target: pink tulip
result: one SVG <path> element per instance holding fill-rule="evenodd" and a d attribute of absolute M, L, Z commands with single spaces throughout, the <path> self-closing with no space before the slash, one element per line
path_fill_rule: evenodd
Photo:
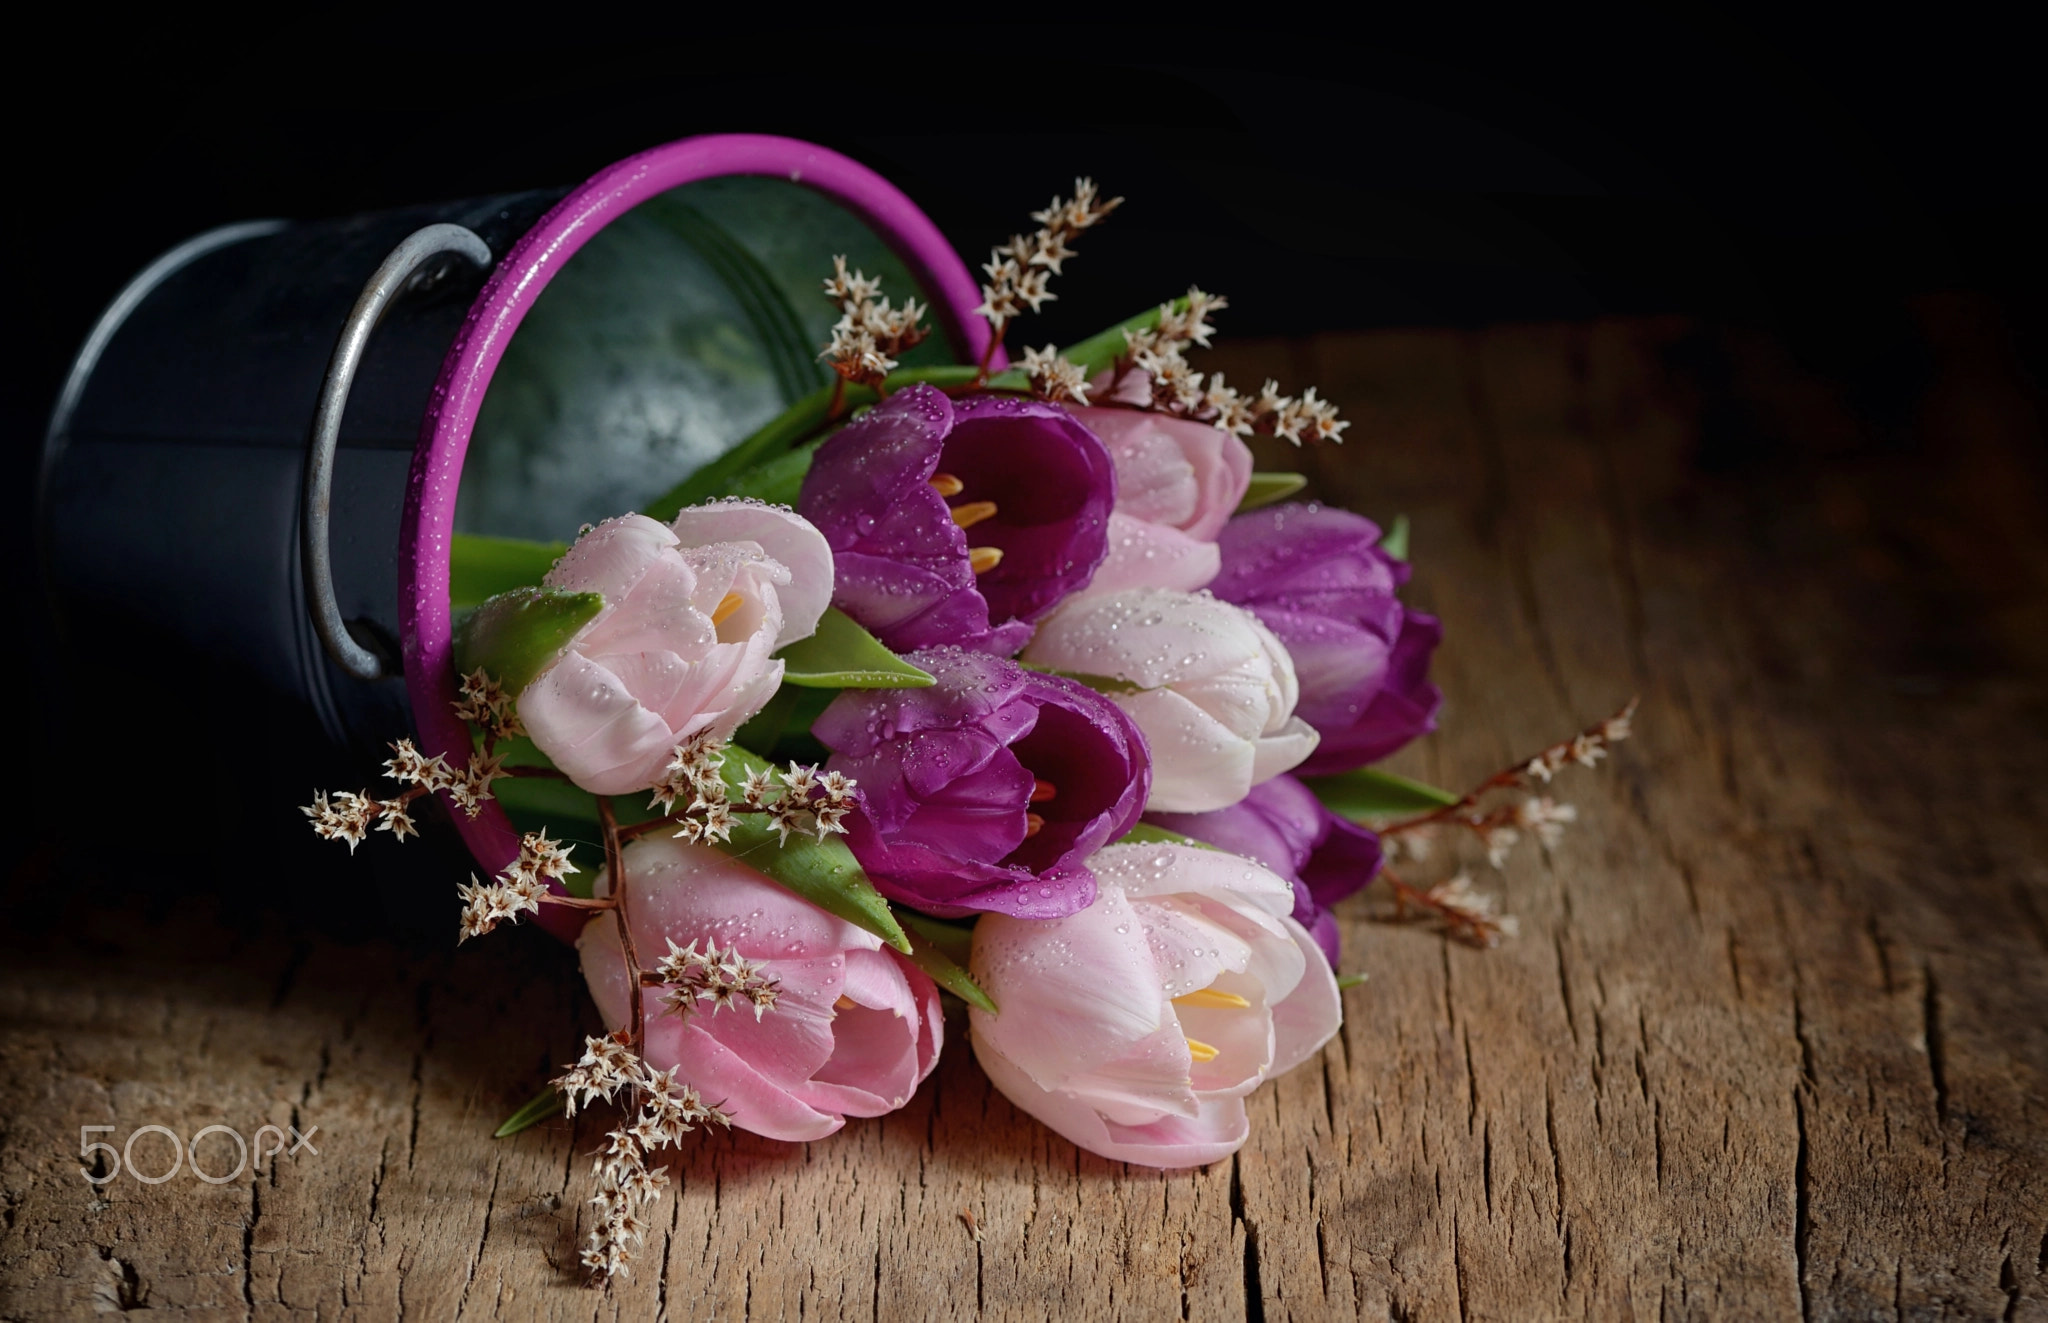
<path fill-rule="evenodd" d="M 1113 1159 L 1168 1169 L 1201 1165 L 1234 1153 L 1249 1134 L 1245 1097 L 1262 1082 L 1306 1060 L 1333 1036 L 1342 1018 L 1335 978 L 1318 946 L 1290 915 L 1295 895 L 1287 880 L 1238 856 L 1189 846 L 1127 845 L 1105 848 L 1088 861 L 1099 882 L 1096 902 L 1073 916 L 1046 922 L 987 914 L 975 927 L 970 972 L 1000 1007 L 1000 1014 L 970 1013 L 975 1056 L 997 1088 L 1018 1106 L 1079 1146 Z"/>
<path fill-rule="evenodd" d="M 758 1016 L 744 1000 L 718 1011 L 706 1000 L 685 1015 L 666 1008 L 659 988 L 646 989 L 644 1057 L 657 1069 L 678 1068 L 678 1078 L 729 1113 L 735 1126 L 775 1139 L 808 1142 L 839 1131 L 846 1117 L 878 1116 L 901 1106 L 935 1065 L 944 1035 L 937 989 L 928 976 L 866 932 L 813 906 L 720 851 L 658 834 L 633 841 L 623 852 L 632 929 L 640 962 L 651 967 L 674 946 L 734 950 L 779 984 L 773 1006 Z M 608 1028 L 622 1028 L 630 1014 L 629 991 L 614 915 L 607 911 L 587 925 L 578 944 L 586 980 Z M 595 894 L 609 895 L 609 878 L 600 874 Z"/>
<path fill-rule="evenodd" d="M 607 605 L 519 695 L 518 715 L 537 746 L 576 784 L 595 794 L 621 794 L 648 788 L 659 778 L 677 743 L 705 729 L 725 738 L 776 694 L 784 670 L 774 651 L 813 633 L 833 591 L 832 551 L 816 529 L 791 511 L 754 502 L 730 501 L 684 509 L 668 527 L 636 513 L 612 519 L 584 534 L 545 577 L 546 586 L 603 593 Z"/>
<path fill-rule="evenodd" d="M 1117 474 L 1117 502 L 1109 526 L 1108 554 L 1086 591 L 1095 593 L 1133 587 L 1157 587 L 1191 591 L 1206 586 L 1219 572 L 1218 534 L 1245 494 L 1252 470 L 1252 454 L 1240 438 L 1209 425 L 1154 412 L 1114 407 L 1075 407 L 1069 411 L 1101 439 L 1110 453 Z"/>
<path fill-rule="evenodd" d="M 1299 693 L 1289 652 L 1252 613 L 1203 593 L 1133 589 L 1072 599 L 1041 624 L 1021 659 L 1035 667 L 1094 679 L 1143 731 L 1151 751 L 1154 773 L 1148 811 L 1206 812 L 1238 803 L 1253 786 L 1296 766 L 1316 748 L 1317 732 L 1293 714 Z"/>

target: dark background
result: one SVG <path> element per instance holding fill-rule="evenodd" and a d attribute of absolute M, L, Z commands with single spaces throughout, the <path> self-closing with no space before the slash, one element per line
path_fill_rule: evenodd
<path fill-rule="evenodd" d="M 1069 341 L 1197 283 L 1230 296 L 1225 335 L 1267 336 L 1329 329 L 1584 319 L 1604 314 L 1678 313 L 1771 336 L 1804 368 L 1840 385 L 1870 426 L 1817 460 L 1931 444 L 1906 425 L 1924 368 L 1915 303 L 1959 291 L 1993 309 L 2037 403 L 2047 338 L 2035 45 L 2016 28 L 1966 11 L 1921 12 L 1910 27 L 1704 8 L 1671 18 L 1454 17 L 1429 26 L 1203 28 L 1168 12 L 1149 28 L 1104 28 L 1083 14 L 1044 14 L 1005 28 L 822 27 L 625 37 L 608 47 L 419 44 L 346 50 L 312 26 L 256 49 L 166 41 L 142 53 L 24 51 L 10 111 L 8 363 L 0 406 L 8 574 L 33 603 L 29 501 L 43 423 L 69 361 L 100 309 L 140 267 L 179 239 L 252 216 L 319 217 L 572 182 L 646 146 L 697 132 L 747 130 L 806 136 L 874 165 L 918 201 L 973 261 L 1083 172 L 1131 200 L 1110 225 L 1089 236 L 1046 315 L 1020 324 L 1020 342 Z M 1816 462 L 1805 437 L 1747 429 L 1703 433 L 1701 469 L 1775 482 L 1775 465 Z M 31 703 L 34 740 L 63 739 L 62 717 Z"/>
<path fill-rule="evenodd" d="M 1462 324 L 1672 311 L 1779 326 L 1805 354 L 1882 357 L 1885 326 L 1914 295 L 1961 286 L 1996 296 L 2028 337 L 2043 286 L 2039 89 L 2029 42 L 2017 27 L 1947 8 L 1900 26 L 1703 9 L 1678 18 L 1470 18 L 1425 29 L 1098 28 L 1076 15 L 1032 27 L 844 34 L 806 27 L 619 42 L 614 49 L 434 48 L 348 52 L 317 28 L 267 50 L 165 44 L 138 55 L 38 53 L 10 94 L 11 270 L 3 421 L 11 460 L 31 452 L 64 369 L 99 309 L 143 263 L 182 238 L 226 221 L 262 216 L 315 217 L 572 182 L 640 148 L 691 132 L 749 130 L 795 133 L 844 150 L 891 176 L 974 258 L 1082 172 L 1132 201 L 1087 247 L 1046 315 L 1019 328 L 1024 338 L 1070 339 L 1196 282 L 1231 296 L 1227 334 L 1266 335 L 1340 327 Z"/>

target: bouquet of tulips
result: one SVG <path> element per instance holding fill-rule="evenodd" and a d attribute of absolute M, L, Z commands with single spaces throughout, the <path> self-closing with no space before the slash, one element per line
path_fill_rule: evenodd
<path fill-rule="evenodd" d="M 1317 1053 L 1341 1023 L 1337 903 L 1380 876 L 1400 906 L 1484 945 L 1512 927 L 1460 874 L 1428 889 L 1400 883 L 1384 867 L 1396 846 L 1417 859 L 1441 829 L 1472 830 L 1496 860 L 1520 837 L 1550 841 L 1573 814 L 1534 789 L 1627 735 L 1627 710 L 1458 796 L 1368 768 L 1433 726 L 1442 696 L 1426 678 L 1439 622 L 1402 604 L 1406 529 L 1291 497 L 1298 475 L 1254 472 L 1248 436 L 1335 443 L 1347 426 L 1315 392 L 1244 394 L 1188 365 L 1225 301 L 1197 290 L 1068 349 L 1028 351 L 1017 368 L 991 370 L 1008 326 L 1045 300 L 1075 241 L 1117 207 L 1085 180 L 990 257 L 981 313 L 995 330 L 980 364 L 899 371 L 898 358 L 925 336 L 922 309 L 839 262 L 823 288 L 843 314 L 824 353 L 834 382 L 650 505 L 553 547 L 465 537 L 454 548 L 461 706 L 475 738 L 461 765 L 399 741 L 386 768 L 401 792 L 321 794 L 306 811 L 318 833 L 356 846 L 371 831 L 413 835 L 412 803 L 433 792 L 472 816 L 494 797 L 531 831 L 502 875 L 462 885 L 464 938 L 554 906 L 576 917 L 581 965 L 608 1032 L 501 1132 L 602 1101 L 621 1109 L 598 1163 L 585 1265 L 601 1277 L 623 1271 L 666 1177 L 656 1153 L 705 1122 L 806 1142 L 901 1106 L 932 1070 L 944 1042 L 943 993 L 967 1003 L 974 1055 L 1000 1092 L 1071 1142 L 1107 1157 L 1165 1168 L 1207 1164 L 1246 1141 L 1248 1093 Z"/>

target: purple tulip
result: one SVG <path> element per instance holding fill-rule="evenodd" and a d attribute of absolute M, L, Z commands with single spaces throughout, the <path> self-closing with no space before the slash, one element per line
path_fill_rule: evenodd
<path fill-rule="evenodd" d="M 1243 801 L 1224 809 L 1198 814 L 1147 814 L 1146 821 L 1248 858 L 1293 882 L 1295 899 L 1292 917 L 1309 932 L 1334 966 L 1339 954 L 1337 927 L 1329 907 L 1364 887 L 1378 873 L 1383 860 L 1379 838 L 1373 831 L 1332 814 L 1301 781 L 1283 774 L 1254 787 Z"/>
<path fill-rule="evenodd" d="M 863 806 L 847 819 L 849 845 L 884 896 L 947 917 L 988 910 L 1038 920 L 1081 911 L 1096 898 L 1095 878 L 1082 861 L 1136 824 L 1150 789 L 1150 757 L 1141 734 L 1119 707 L 1080 684 L 956 646 L 909 654 L 938 681 L 933 688 L 842 692 L 813 725 L 813 734 L 834 752 L 827 766 L 859 780 Z"/>
<path fill-rule="evenodd" d="M 1005 396 L 979 396 L 955 400 L 921 383 L 898 392 L 819 446 L 802 487 L 798 508 L 825 536 L 836 556 L 835 604 L 898 652 L 947 643 L 1006 657 L 1019 650 L 1031 634 L 1029 624 L 1089 581 L 1107 552 L 1107 525 L 1116 497 L 1115 470 L 1102 441 L 1057 405 Z"/>
<path fill-rule="evenodd" d="M 1430 657 L 1442 634 L 1437 618 L 1406 608 L 1395 595 L 1411 571 L 1377 546 L 1381 532 L 1373 522 L 1350 512 L 1314 504 L 1284 504 L 1233 518 L 1221 533 L 1222 571 L 1210 587 L 1215 596 L 1248 608 L 1284 643 L 1293 659 L 1301 694 L 1296 713 L 1322 734 L 1315 752 L 1295 770 L 1305 776 L 1348 771 L 1383 758 L 1433 728 L 1442 693 L 1426 679 Z"/>

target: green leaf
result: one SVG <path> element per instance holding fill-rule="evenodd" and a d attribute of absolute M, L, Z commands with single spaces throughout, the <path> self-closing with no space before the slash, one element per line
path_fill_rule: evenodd
<path fill-rule="evenodd" d="M 1396 561 L 1407 562 L 1410 530 L 1410 521 L 1404 513 L 1396 516 L 1389 530 L 1383 534 L 1379 544 L 1380 549 Z"/>
<path fill-rule="evenodd" d="M 1020 658 L 1017 663 L 1026 669 L 1071 680 L 1104 694 L 1125 694 L 1143 692 L 1144 686 L 1118 677 L 1081 672 L 1064 671 L 1049 667 L 1034 665 Z"/>
<path fill-rule="evenodd" d="M 752 717 L 735 731 L 732 740 L 750 749 L 772 750 L 795 715 L 798 700 L 802 691 L 785 683 L 768 702 Z"/>
<path fill-rule="evenodd" d="M 714 847 L 769 877 L 803 899 L 875 935 L 906 955 L 912 951 L 909 939 L 845 843 L 836 835 L 820 840 L 792 835 L 786 845 L 778 845 L 777 833 L 758 814 L 736 814 L 730 842 L 716 842 Z M 727 745 L 722 775 L 734 792 L 741 790 L 748 772 L 769 767 L 763 758 L 735 745 Z"/>
<path fill-rule="evenodd" d="M 515 697 L 605 605 L 603 594 L 524 586 L 495 595 L 480 606 L 462 625 L 455 640 L 455 664 L 459 674 L 482 668 Z"/>
<path fill-rule="evenodd" d="M 1424 812 L 1458 803 L 1459 796 L 1439 788 L 1371 768 L 1336 775 L 1304 778 L 1304 782 L 1328 808 L 1341 816 L 1360 821 Z"/>
<path fill-rule="evenodd" d="M 551 1085 L 522 1106 L 497 1127 L 492 1138 L 500 1139 L 509 1137 L 561 1113 L 564 1109 L 564 1096 Z"/>
<path fill-rule="evenodd" d="M 450 595 L 455 607 L 474 606 L 511 589 L 539 584 L 556 560 L 567 551 L 567 543 L 541 542 L 457 533 L 450 540 Z"/>
<path fill-rule="evenodd" d="M 1368 975 L 1361 973 L 1354 973 L 1337 976 L 1335 982 L 1340 991 L 1363 984 L 1367 981 Z"/>
<path fill-rule="evenodd" d="M 834 391 L 829 385 L 803 397 L 777 417 L 643 508 L 645 515 L 666 522 L 682 509 L 729 493 L 740 475 L 786 454 L 828 425 Z M 979 374 L 975 367 L 947 365 L 902 369 L 887 376 L 884 388 L 893 391 L 921 381 L 942 386 L 969 383 Z M 846 386 L 842 400 L 842 418 L 856 407 L 875 402 L 877 393 L 867 387 Z"/>
<path fill-rule="evenodd" d="M 775 655 L 785 663 L 784 684 L 807 688 L 862 689 L 931 687 L 936 678 L 898 657 L 855 621 L 837 608 L 827 608 L 814 635 L 787 646 Z"/>
<path fill-rule="evenodd" d="M 1168 830 L 1149 823 L 1141 822 L 1112 844 L 1174 844 L 1216 851 L 1218 847 L 1186 835 Z"/>
<path fill-rule="evenodd" d="M 968 941 L 972 930 L 909 911 L 900 911 L 896 913 L 911 937 L 910 959 L 940 986 L 974 1007 L 992 1014 L 998 1013 L 998 1006 L 972 979 L 963 966 L 968 957 Z"/>
<path fill-rule="evenodd" d="M 726 495 L 751 498 L 793 508 L 798 504 L 804 479 L 821 440 L 803 445 L 756 465 L 733 478 L 728 485 Z"/>
<path fill-rule="evenodd" d="M 1288 472 L 1253 472 L 1246 491 L 1237 508 L 1238 514 L 1285 500 L 1306 487 L 1307 479 L 1304 475 Z"/>

